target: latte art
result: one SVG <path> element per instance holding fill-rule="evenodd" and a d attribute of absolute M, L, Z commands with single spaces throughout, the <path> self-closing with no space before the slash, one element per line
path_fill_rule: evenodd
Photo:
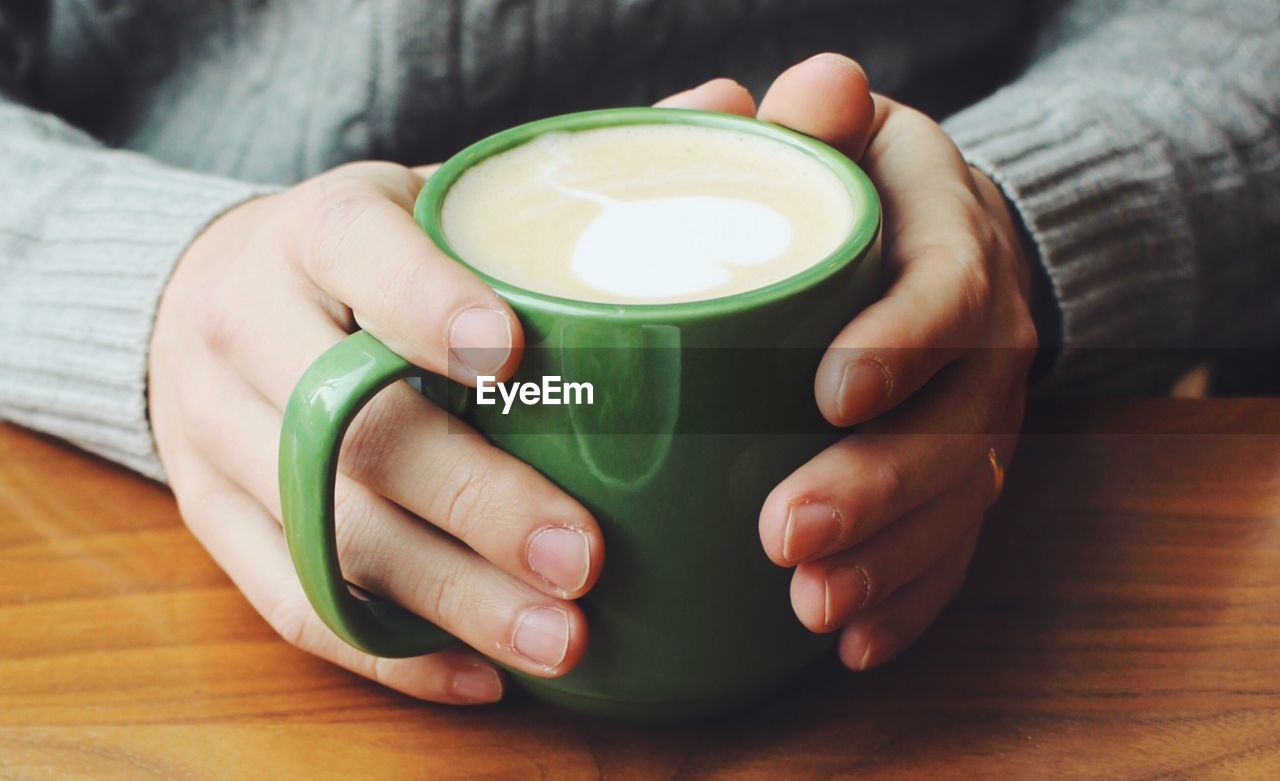
<path fill-rule="evenodd" d="M 458 254 L 480 270 L 523 288 L 581 300 L 621 303 L 661 303 L 712 298 L 762 287 L 798 273 L 829 255 L 849 233 L 854 213 L 846 189 L 828 169 L 805 154 L 770 139 L 734 131 L 695 126 L 643 125 L 551 134 L 487 160 L 466 172 L 449 190 L 442 213 L 444 234 Z"/>
<path fill-rule="evenodd" d="M 729 281 L 731 273 L 726 265 L 755 266 L 779 257 L 791 243 L 792 229 L 788 219 L 768 207 L 744 199 L 715 196 L 683 196 L 627 202 L 614 201 L 597 195 L 602 211 L 580 236 L 571 261 L 572 269 L 580 280 L 601 291 L 622 296 L 660 299 L 699 293 L 713 289 Z M 559 188 L 564 193 L 575 192 Z"/>

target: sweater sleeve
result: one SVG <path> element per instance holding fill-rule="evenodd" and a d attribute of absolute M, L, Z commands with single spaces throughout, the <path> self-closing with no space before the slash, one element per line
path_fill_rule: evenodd
<path fill-rule="evenodd" d="M 131 152 L 109 149 L 55 117 L 29 108 L 17 100 L 23 81 L 13 70 L 29 62 L 29 42 L 19 36 L 26 29 L 0 12 L 0 48 L 11 56 L 0 57 L 0 418 L 57 436 L 155 479 L 165 479 L 152 440 L 146 408 L 146 378 L 149 341 L 158 300 L 176 260 L 202 228 L 226 210 L 263 191 L 255 185 L 176 170 Z"/>
<path fill-rule="evenodd" d="M 1067 4 L 1043 26 L 1030 66 L 1016 81 L 943 122 L 972 165 L 992 176 L 1018 211 L 1036 247 L 1055 295 L 1063 349 L 1041 389 L 1053 393 L 1163 391 L 1192 354 L 1247 345 L 1275 315 L 1280 291 L 1280 107 L 1280 3 L 1262 0 L 1100 3 L 1080 0 Z"/>

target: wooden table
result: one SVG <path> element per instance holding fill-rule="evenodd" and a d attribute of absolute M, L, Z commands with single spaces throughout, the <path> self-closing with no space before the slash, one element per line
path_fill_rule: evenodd
<path fill-rule="evenodd" d="M 1280 779 L 1280 400 L 1148 400 L 1043 408 L 1033 418 L 1002 502 L 994 511 L 963 595 L 913 650 L 883 670 L 854 676 L 828 662 L 797 683 L 793 692 L 748 713 L 709 724 L 645 728 L 596 723 L 519 698 L 488 708 L 465 710 L 418 704 L 307 657 L 275 638 L 183 527 L 164 489 L 38 436 L 0 425 L 0 778 L 316 778 L 327 777 L 551 779 L 1111 778 L 1196 777 Z"/>

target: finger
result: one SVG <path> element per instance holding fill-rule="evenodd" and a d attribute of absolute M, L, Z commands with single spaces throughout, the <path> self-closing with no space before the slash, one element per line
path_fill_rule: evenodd
<path fill-rule="evenodd" d="M 603 566 L 604 547 L 597 523 L 585 509 L 530 466 L 496 448 L 462 422 L 447 415 L 405 383 L 396 383 L 377 396 L 356 416 L 346 434 L 340 453 L 341 472 L 466 542 L 496 566 L 541 590 L 566 598 L 576 598 L 591 588 Z M 203 392 L 195 394 L 184 418 L 197 428 L 212 413 L 226 408 L 225 396 L 243 397 L 243 390 L 222 378 L 236 373 L 278 410 L 284 410 L 300 375 L 316 358 L 347 335 L 319 308 L 295 296 L 282 296 L 273 304 L 268 300 L 273 286 L 247 291 L 238 311 L 257 312 L 264 322 L 246 322 L 231 332 L 206 339 L 206 345 L 218 353 L 231 370 L 194 385 Z M 230 422 L 215 414 L 208 422 L 208 448 L 236 440 L 225 435 Z M 279 432 L 279 421 L 259 421 L 257 429 Z M 212 460 L 234 463 L 241 457 L 231 451 Z M 269 507 L 279 506 L 274 497 L 259 493 L 259 498 Z M 264 467 L 264 474 L 275 475 L 274 465 Z M 275 451 L 264 443 L 262 452 Z"/>
<path fill-rule="evenodd" d="M 776 79 L 761 102 L 758 114 L 760 119 L 777 123 L 828 143 L 852 159 L 860 159 L 870 137 L 875 110 L 865 73 L 859 64 L 850 58 L 834 53 L 822 53 L 789 68 Z"/>
<path fill-rule="evenodd" d="M 493 666 L 472 650 L 460 645 L 428 656 L 400 659 L 381 659 L 359 651 L 338 638 L 315 614 L 301 589 L 280 530 L 255 501 L 218 480 L 192 477 L 177 493 L 184 517 L 212 556 L 260 614 L 280 636 L 294 646 L 369 679 L 416 698 L 443 703 L 465 704 L 491 702 L 502 698 L 503 680 Z"/>
<path fill-rule="evenodd" d="M 973 470 L 961 485 L 934 498 L 852 549 L 800 565 L 793 575 L 791 587 L 792 604 L 797 616 L 806 627 L 815 632 L 827 632 L 839 628 L 860 612 L 876 607 L 899 589 L 934 567 L 980 524 L 986 508 L 995 498 L 997 486 L 989 465 L 985 462 Z"/>
<path fill-rule="evenodd" d="M 366 522 L 375 530 L 400 520 L 400 505 L 456 537 L 497 568 L 548 595 L 573 599 L 588 591 L 604 564 L 601 532 L 590 514 L 531 467 L 498 449 L 401 382 L 376 397 L 348 430 L 340 455 L 339 495 L 360 495 L 353 505 L 370 516 Z M 244 487 L 279 520 L 280 502 L 275 459 L 282 414 L 249 387 L 227 380 L 228 374 L 214 374 L 204 379 L 185 416 L 188 435 L 198 449 L 234 483 Z M 234 406 L 237 415 L 228 417 L 207 412 Z"/>
<path fill-rule="evenodd" d="M 410 211 L 423 179 L 400 165 L 366 163 L 337 170 L 289 193 L 297 235 L 303 237 L 297 259 L 306 276 L 325 294 L 351 308 L 357 323 L 378 337 L 393 350 L 423 368 L 469 383 L 478 375 L 505 375 L 517 362 L 523 338 L 519 322 L 502 299 L 480 279 L 440 251 L 414 222 Z"/>
<path fill-rule="evenodd" d="M 766 552 L 775 563 L 788 566 L 837 552 L 866 540 L 897 519 L 964 480 L 984 459 L 993 445 L 1002 454 L 1009 450 L 1019 422 L 1023 390 L 1016 373 L 996 351 L 981 351 L 962 361 L 899 409 L 878 418 L 813 458 L 780 483 L 763 503 L 759 532 Z"/>
<path fill-rule="evenodd" d="M 346 579 L 360 587 L 400 605 L 434 623 L 468 645 L 505 664 L 541 677 L 561 676 L 576 664 L 585 649 L 587 626 L 578 606 L 543 594 L 497 570 L 464 545 L 423 524 L 389 502 L 353 481 L 340 480 L 334 504 L 338 556 Z M 254 502 L 262 517 L 276 523 L 262 506 Z M 237 491 L 225 477 L 226 492 Z"/>
<path fill-rule="evenodd" d="M 343 323 L 339 314 L 318 305 L 316 299 L 297 289 L 302 282 L 284 266 L 263 268 L 261 284 L 230 289 L 219 287 L 209 292 L 212 299 L 192 325 L 192 330 L 200 335 L 203 347 L 218 360 L 227 373 L 240 377 L 281 411 L 285 409 L 299 380 L 316 359 L 348 336 L 347 327 L 354 327 L 354 323 Z"/>
<path fill-rule="evenodd" d="M 839 642 L 839 655 L 846 667 L 855 670 L 869 669 L 894 658 L 918 639 L 957 593 L 962 584 L 979 535 L 976 528 L 932 570 L 903 588 L 880 605 L 855 617 L 843 630 Z"/>
<path fill-rule="evenodd" d="M 326 297 L 307 288 L 311 284 L 283 265 L 264 264 L 258 284 L 245 286 L 223 276 L 207 293 L 206 305 L 192 310 L 188 329 L 200 339 L 200 346 L 231 372 L 243 378 L 280 409 L 285 408 L 295 386 L 310 365 L 327 350 L 346 337 L 355 324 L 348 312 L 340 311 Z"/>
<path fill-rule="evenodd" d="M 666 108 L 695 109 L 740 115 L 750 117 L 756 114 L 755 101 L 745 87 L 735 81 L 725 78 L 718 78 L 707 82 L 694 88 L 675 94 L 656 103 L 655 107 Z"/>
<path fill-rule="evenodd" d="M 867 420 L 898 404 L 921 387 L 945 365 L 973 347 L 1035 348 L 1025 340 L 1030 328 L 1008 329 L 1015 336 L 1009 344 L 990 343 L 992 306 L 997 279 L 992 262 L 1002 251 L 1001 240 L 972 188 L 972 180 L 960 153 L 935 124 L 919 113 L 881 99 L 883 122 L 864 154 L 864 166 L 876 184 L 884 205 L 887 290 L 883 298 L 860 313 L 833 341 L 815 376 L 815 395 L 821 412 L 835 425 L 848 425 Z"/>

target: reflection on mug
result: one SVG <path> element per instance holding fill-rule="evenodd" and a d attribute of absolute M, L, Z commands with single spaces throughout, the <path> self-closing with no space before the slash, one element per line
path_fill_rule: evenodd
<path fill-rule="evenodd" d="M 677 326 L 649 324 L 624 331 L 613 328 L 603 332 L 587 323 L 566 322 L 557 344 L 571 346 L 560 349 L 560 364 L 564 376 L 594 385 L 594 404 L 567 406 L 572 434 L 583 462 L 593 476 L 613 488 L 641 489 L 662 466 L 670 448 L 672 436 L 679 417 L 681 394 L 681 338 Z"/>

